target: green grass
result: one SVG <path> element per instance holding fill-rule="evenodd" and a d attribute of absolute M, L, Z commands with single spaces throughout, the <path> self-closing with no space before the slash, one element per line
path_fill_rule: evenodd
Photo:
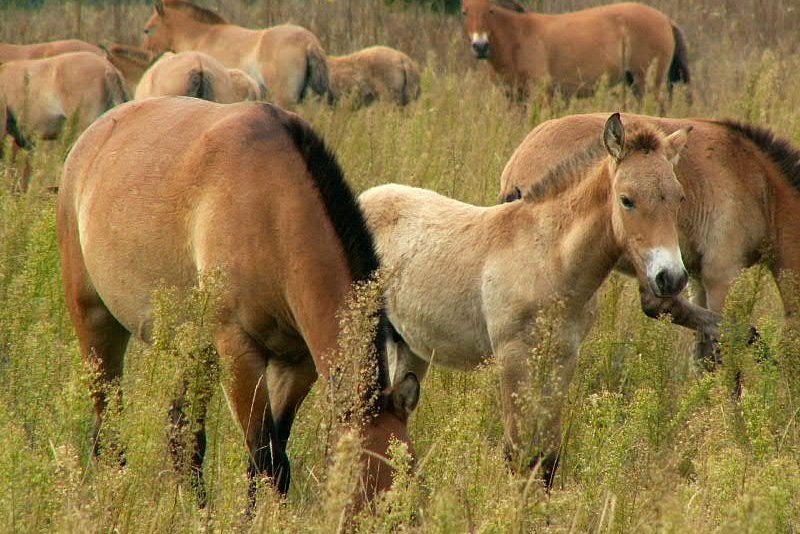
<path fill-rule="evenodd" d="M 692 361 L 692 333 L 641 314 L 635 282 L 614 274 L 603 287 L 597 324 L 584 344 L 563 413 L 567 438 L 555 487 L 548 496 L 537 482 L 508 472 L 503 455 L 497 369 L 491 362 L 472 374 L 433 369 L 424 382 L 421 403 L 410 423 L 418 466 L 410 470 L 406 451 L 397 450 L 398 481 L 374 516 L 360 516 L 349 526 L 363 532 L 797 532 L 800 528 L 800 344 L 796 333 L 783 332 L 783 312 L 773 280 L 759 266 L 743 273 L 728 299 L 722 331 L 724 366 L 714 374 L 701 371 Z M 324 389 L 317 385 L 300 411 L 290 446 L 294 477 L 287 501 L 281 501 L 268 486 L 260 487 L 254 517 L 247 516 L 246 450 L 220 385 L 211 385 L 206 472 L 210 505 L 199 511 L 187 479 L 174 470 L 167 434 L 167 410 L 182 376 L 198 372 L 195 357 L 207 341 L 207 296 L 199 292 L 183 304 L 166 289 L 159 293 L 158 342 L 150 347 L 133 342 L 127 357 L 122 406 L 112 406 L 103 433 L 115 437 L 126 451 L 126 467 L 122 470 L 111 453 L 89 462 L 93 416 L 88 392 L 93 369 L 82 361 L 63 301 L 54 224 L 54 197 L 46 188 L 58 183 L 67 140 L 13 158 L 8 150 L 0 166 L 0 526 L 1 532 L 330 532 L 337 529 L 351 479 L 347 466 L 358 452 L 356 439 L 329 440 L 336 427 Z M 348 2 L 277 3 L 268 9 L 227 0 L 222 8 L 231 19 L 257 25 L 265 14 L 309 25 L 333 52 L 383 41 L 408 51 L 424 66 L 422 99 L 403 110 L 383 103 L 358 111 L 308 101 L 297 109 L 334 148 L 347 177 L 357 191 L 386 182 L 410 183 L 478 204 L 495 203 L 503 166 L 527 132 L 538 122 L 565 114 L 603 110 L 656 111 L 654 98 L 622 101 L 618 88 L 603 90 L 590 99 L 548 102 L 535 94 L 527 106 L 512 105 L 489 80 L 485 66 L 470 61 L 456 19 L 370 2 L 357 9 L 353 25 L 343 21 Z M 748 13 L 728 12 L 716 2 L 666 0 L 658 4 L 685 26 L 692 50 L 693 100 L 679 93 L 665 111 L 672 116 L 728 116 L 764 123 L 796 142 L 800 141 L 800 78 L 790 34 L 796 13 L 773 14 L 776 36 Z M 70 35 L 71 5 L 52 3 L 39 13 L 12 11 L 0 23 L 0 38 L 19 41 Z M 112 38 L 108 10 L 84 7 L 85 38 Z M 147 14 L 146 6 L 125 6 L 122 40 L 133 41 Z M 754 346 L 746 345 L 746 328 L 755 323 L 763 336 Z M 27 192 L 18 192 L 25 166 L 32 170 Z M 743 385 L 740 400 L 731 396 L 737 380 Z M 743 27 L 753 38 L 736 46 Z"/>

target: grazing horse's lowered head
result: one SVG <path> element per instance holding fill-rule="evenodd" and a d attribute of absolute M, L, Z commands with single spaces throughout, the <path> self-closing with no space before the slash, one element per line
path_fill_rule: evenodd
<path fill-rule="evenodd" d="M 183 0 L 153 0 L 154 13 L 145 25 L 144 32 L 143 48 L 157 55 L 176 49 L 175 38 L 176 34 L 175 27 L 185 27 L 193 21 L 210 25 L 225 24 L 229 22 L 216 13 Z"/>
<path fill-rule="evenodd" d="M 666 137 L 654 128 L 639 127 L 626 134 L 619 115 L 615 113 L 606 122 L 603 134 L 603 143 L 609 155 L 609 170 L 612 176 L 612 227 L 616 239 L 633 265 L 641 282 L 645 281 L 658 297 L 667 297 L 679 294 L 687 284 L 688 274 L 683 262 L 679 246 L 678 230 L 675 223 L 678 209 L 685 198 L 683 188 L 675 175 L 673 168 L 686 144 L 691 127 L 681 129 Z"/>
<path fill-rule="evenodd" d="M 514 0 L 505 0 L 496 4 L 486 0 L 462 0 L 462 13 L 465 18 L 464 29 L 471 43 L 471 49 L 477 59 L 488 59 L 490 52 L 490 44 L 492 40 L 492 30 L 497 7 L 523 13 L 528 11 L 522 5 Z"/>

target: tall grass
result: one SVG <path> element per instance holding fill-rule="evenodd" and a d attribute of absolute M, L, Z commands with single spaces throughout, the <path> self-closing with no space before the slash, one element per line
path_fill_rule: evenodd
<path fill-rule="evenodd" d="M 63 301 L 54 224 L 54 197 L 46 188 L 57 184 L 69 138 L 16 156 L 5 149 L 0 175 L 0 532 L 110 532 L 331 532 L 344 526 L 363 532 L 796 532 L 800 527 L 800 339 L 785 328 L 775 284 L 761 266 L 742 273 L 728 298 L 722 330 L 722 369 L 706 374 L 692 363 L 692 333 L 642 315 L 634 282 L 614 274 L 601 291 L 598 321 L 582 348 L 574 378 L 561 406 L 566 438 L 554 487 L 549 495 L 534 478 L 509 472 L 504 458 L 497 369 L 492 361 L 471 374 L 433 368 L 423 383 L 422 400 L 410 423 L 417 461 L 412 470 L 408 451 L 396 446 L 392 460 L 398 470 L 395 487 L 376 506 L 378 513 L 342 522 L 358 441 L 356 434 L 334 432 L 330 396 L 318 384 L 300 410 L 290 445 L 294 481 L 284 502 L 263 482 L 258 489 L 256 509 L 249 514 L 246 476 L 247 454 L 222 388 L 215 379 L 200 393 L 208 396 L 207 508 L 198 509 L 188 476 L 176 468 L 171 456 L 168 413 L 173 394 L 186 377 L 215 366 L 207 351 L 207 293 L 199 292 L 185 301 L 164 288 L 158 295 L 157 343 L 149 347 L 133 342 L 127 356 L 121 405 L 112 405 L 103 432 L 117 441 L 127 460 L 124 468 L 112 453 L 90 461 L 92 414 L 88 391 L 94 369 L 82 361 Z M 525 135 L 538 122 L 565 114 L 603 110 L 657 111 L 654 99 L 626 100 L 618 88 L 602 88 L 593 98 L 549 101 L 534 93 L 526 105 L 512 104 L 488 78 L 486 67 L 469 59 L 457 19 L 377 2 L 247 3 L 229 0 L 205 2 L 235 21 L 257 27 L 263 20 L 299 22 L 316 31 L 335 54 L 380 41 L 408 51 L 423 65 L 422 98 L 404 109 L 381 103 L 359 111 L 309 100 L 297 109 L 331 144 L 356 191 L 391 181 L 423 186 L 475 204 L 494 204 L 504 163 Z M 739 2 L 665 0 L 653 3 L 670 13 L 688 32 L 695 84 L 691 101 L 680 91 L 664 111 L 672 116 L 727 116 L 766 123 L 783 135 L 800 142 L 800 81 L 794 28 L 800 16 L 794 6 L 780 0 L 749 10 Z M 0 33 L 3 40 L 26 41 L 70 36 L 75 32 L 71 3 L 48 2 L 42 11 L 4 10 Z M 82 7 L 84 39 L 136 42 L 149 8 L 138 4 L 122 4 L 122 36 L 115 36 L 109 8 Z M 355 319 L 350 324 L 354 347 L 368 327 Z M 748 325 L 755 324 L 762 335 L 754 345 L 748 343 Z M 559 10 L 590 4 L 585 1 L 558 2 Z"/>

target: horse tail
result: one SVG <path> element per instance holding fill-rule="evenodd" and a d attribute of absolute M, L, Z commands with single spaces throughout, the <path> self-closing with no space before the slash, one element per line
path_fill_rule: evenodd
<path fill-rule="evenodd" d="M 5 130 L 14 140 L 18 147 L 29 150 L 33 148 L 33 143 L 25 137 L 20 128 L 16 117 L 10 107 L 6 107 Z"/>
<path fill-rule="evenodd" d="M 674 83 L 683 83 L 688 84 L 690 81 L 690 74 L 688 64 L 688 50 L 684 34 L 680 27 L 673 22 L 671 24 L 675 45 L 672 60 L 668 73 L 668 87 L 671 92 Z"/>
<path fill-rule="evenodd" d="M 120 73 L 113 67 L 107 69 L 104 75 L 104 82 L 106 98 L 105 109 L 108 110 L 118 105 L 128 101 L 130 98 Z"/>
<path fill-rule="evenodd" d="M 400 105 L 404 106 L 418 98 L 420 94 L 420 75 L 419 70 L 414 62 L 408 58 L 404 58 L 402 62 L 402 68 L 404 80 L 401 95 Z"/>
<path fill-rule="evenodd" d="M 208 73 L 205 72 L 201 64 L 197 67 L 192 69 L 189 74 L 186 96 L 212 101 L 214 101 L 214 91 L 211 78 Z"/>
<path fill-rule="evenodd" d="M 322 48 L 318 43 L 313 43 L 307 48 L 306 59 L 306 77 L 305 86 L 301 93 L 301 99 L 307 92 L 309 86 L 317 95 L 324 96 L 329 92 L 329 73 L 326 54 Z"/>

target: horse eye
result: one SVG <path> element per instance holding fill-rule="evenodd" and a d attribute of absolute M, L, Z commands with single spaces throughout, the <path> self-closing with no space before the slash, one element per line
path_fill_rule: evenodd
<path fill-rule="evenodd" d="M 146 28 L 143 30 L 144 34 L 149 35 L 151 32 L 152 31 L 148 28 Z"/>
<path fill-rule="evenodd" d="M 634 207 L 634 202 L 628 197 L 624 195 L 620 196 L 620 202 L 625 209 L 633 209 Z"/>
<path fill-rule="evenodd" d="M 467 12 L 466 10 L 462 10 L 462 15 L 465 16 L 466 16 Z"/>

